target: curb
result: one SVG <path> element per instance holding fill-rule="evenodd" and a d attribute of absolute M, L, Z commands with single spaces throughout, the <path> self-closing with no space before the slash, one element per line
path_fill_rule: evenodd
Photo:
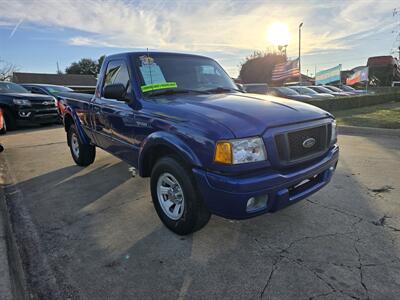
<path fill-rule="evenodd" d="M 8 228 L 7 215 L 3 208 L 5 200 L 4 192 L 0 187 L 0 211 L 1 209 L 0 216 L 0 264 L 1 268 L 0 279 L 0 299 L 14 299 L 11 286 L 12 284 L 9 261 L 9 233 Z"/>
<path fill-rule="evenodd" d="M 61 295 L 60 287 L 57 285 L 57 281 L 52 271 L 47 257 L 44 253 L 41 245 L 39 235 L 27 209 L 24 204 L 22 194 L 18 187 L 17 182 L 10 170 L 6 157 L 0 157 L 0 170 L 2 171 L 0 177 L 0 188 L 4 194 L 5 198 L 0 204 L 0 209 L 6 214 L 7 237 L 10 241 L 8 247 L 11 282 L 11 286 L 14 298 L 15 299 L 64 299 Z M 7 182 L 5 178 L 9 179 Z"/>
<path fill-rule="evenodd" d="M 0 164 L 0 168 L 3 174 L 0 178 L 0 218 L 3 222 L 6 247 L 6 256 L 7 262 L 1 262 L 5 269 L 3 273 L 7 272 L 10 285 L 9 296 L 12 298 L 3 298 L 6 299 L 30 299 L 25 274 L 23 269 L 22 262 L 13 229 L 7 206 L 6 200 L 4 176 L 6 171 L 4 164 Z"/>
<path fill-rule="evenodd" d="M 383 128 L 365 127 L 351 126 L 347 126 L 339 125 L 338 127 L 338 131 L 339 135 L 367 135 L 382 136 L 380 135 L 389 136 L 400 137 L 400 129 L 389 129 Z"/>

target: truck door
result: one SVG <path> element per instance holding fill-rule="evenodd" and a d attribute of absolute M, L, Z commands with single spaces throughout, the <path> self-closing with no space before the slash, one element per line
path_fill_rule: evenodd
<path fill-rule="evenodd" d="M 105 149 L 124 160 L 130 161 L 136 166 L 138 148 L 135 144 L 135 117 L 136 113 L 134 109 L 130 106 L 128 102 L 112 99 L 104 98 L 103 94 L 99 101 L 100 114 L 102 118 L 102 123 L 104 124 L 105 138 L 102 145 Z M 103 87 L 103 91 L 106 86 L 110 84 L 123 84 L 128 94 L 132 94 L 130 78 L 126 62 L 122 60 L 112 60 L 108 63 L 105 75 Z"/>

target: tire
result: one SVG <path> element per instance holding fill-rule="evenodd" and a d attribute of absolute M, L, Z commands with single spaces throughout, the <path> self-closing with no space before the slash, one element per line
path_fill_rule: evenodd
<path fill-rule="evenodd" d="M 158 160 L 152 170 L 151 177 L 151 191 L 154 207 L 159 217 L 166 227 L 178 235 L 186 235 L 194 232 L 205 226 L 208 222 L 211 215 L 201 199 L 200 195 L 197 191 L 192 173 L 190 169 L 178 162 L 177 158 L 171 156 L 167 156 Z M 162 194 L 166 187 L 172 195 Z M 170 180 L 175 181 L 173 186 L 169 185 Z M 181 207 L 174 215 L 175 209 L 179 206 Z M 173 195 L 182 195 L 176 197 Z"/>
<path fill-rule="evenodd" d="M 93 163 L 95 159 L 96 151 L 95 146 L 87 144 L 82 144 L 76 129 L 75 125 L 71 125 L 68 132 L 67 136 L 68 140 L 68 145 L 69 145 L 72 157 L 77 165 L 82 166 L 87 166 Z"/>
<path fill-rule="evenodd" d="M 7 110 L 3 109 L 3 112 L 4 126 L 6 129 L 5 131 L 9 130 L 9 131 L 17 129 L 16 121 L 15 120 L 11 113 Z"/>

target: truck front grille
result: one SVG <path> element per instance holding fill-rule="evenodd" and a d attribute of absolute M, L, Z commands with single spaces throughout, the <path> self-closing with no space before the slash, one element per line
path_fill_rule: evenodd
<path fill-rule="evenodd" d="M 275 136 L 275 141 L 279 157 L 282 162 L 287 163 L 293 162 L 301 160 L 306 160 L 307 158 L 311 158 L 327 150 L 329 146 L 331 128 L 331 124 L 324 124 L 324 125 L 280 134 Z M 305 145 L 305 141 L 309 140 L 313 138 L 314 144 L 312 145 Z"/>

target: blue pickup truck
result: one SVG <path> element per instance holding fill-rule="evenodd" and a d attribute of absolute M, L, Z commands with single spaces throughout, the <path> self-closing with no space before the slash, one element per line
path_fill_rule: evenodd
<path fill-rule="evenodd" d="M 336 122 L 331 114 L 311 105 L 277 97 L 243 93 L 214 59 L 196 55 L 158 52 L 133 52 L 106 56 L 99 75 L 95 95 L 65 94 L 66 109 L 64 116 L 64 125 L 71 154 L 77 165 L 86 166 L 94 162 L 97 146 L 123 160 L 135 168 L 141 177 L 150 177 L 151 193 L 156 211 L 164 224 L 175 233 L 183 235 L 191 233 L 203 227 L 208 221 L 211 214 L 233 219 L 242 219 L 276 211 L 315 193 L 329 182 L 335 170 L 338 160 L 339 149 L 336 143 Z"/>

